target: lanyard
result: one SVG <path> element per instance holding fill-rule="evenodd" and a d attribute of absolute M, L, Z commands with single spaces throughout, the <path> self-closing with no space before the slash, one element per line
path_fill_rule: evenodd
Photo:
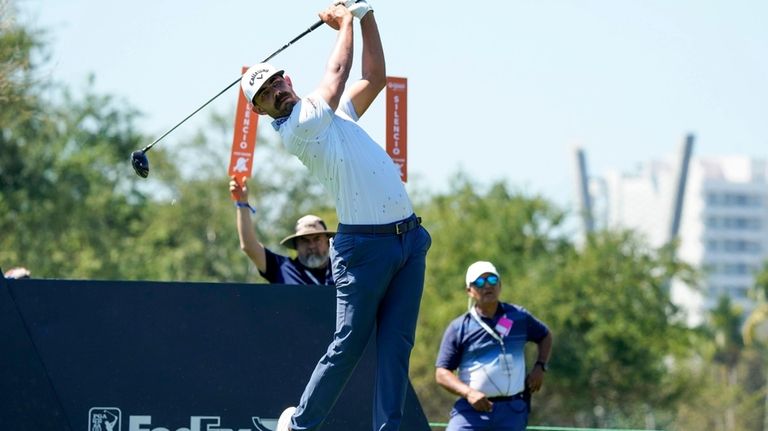
<path fill-rule="evenodd" d="M 305 267 L 303 271 L 307 277 L 308 277 L 317 285 L 325 285 L 327 280 L 329 276 L 330 268 L 330 263 L 329 266 L 326 266 L 326 279 L 322 282 L 319 281 L 313 274 L 310 270 Z"/>
<path fill-rule="evenodd" d="M 309 270 L 305 269 L 304 268 L 304 273 L 317 285 L 321 285 L 325 283 L 320 283 L 316 278 Z"/>
<path fill-rule="evenodd" d="M 488 326 L 480 317 L 472 303 L 469 311 L 472 316 L 483 329 L 497 341 L 499 342 L 502 354 L 501 358 L 504 365 L 504 370 L 507 376 L 511 376 L 511 371 L 509 363 L 508 363 L 506 351 L 503 339 L 499 334 Z M 488 378 L 490 383 L 498 390 L 501 392 L 501 390 L 492 379 L 485 368 L 485 365 L 482 368 Z M 507 391 L 502 393 L 508 394 L 511 381 L 507 380 Z"/>
<path fill-rule="evenodd" d="M 477 312 L 475 307 L 471 305 L 470 312 L 472 316 L 483 329 L 497 341 L 501 344 L 502 350 L 504 350 L 504 345 L 502 337 L 495 331 L 488 326 L 480 317 Z"/>

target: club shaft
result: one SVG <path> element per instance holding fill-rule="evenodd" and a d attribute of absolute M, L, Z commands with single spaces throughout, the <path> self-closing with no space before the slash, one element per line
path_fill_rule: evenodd
<path fill-rule="evenodd" d="M 146 152 L 151 149 L 154 145 L 176 129 L 180 126 L 190 118 L 209 104 L 218 97 L 240 81 L 240 78 L 239 78 L 233 82 L 214 96 L 207 101 L 173 127 L 167 131 L 153 142 L 142 149 L 142 152 Z"/>
<path fill-rule="evenodd" d="M 241 74 L 238 78 L 190 114 L 150 144 L 143 148 L 141 151 L 145 153 L 151 149 L 154 145 L 176 129 L 201 110 L 228 90 L 237 84 L 241 80 L 242 76 Z M 303 32 L 287 43 L 262 61 L 262 63 L 268 61 L 290 46 L 297 41 L 322 25 L 323 21 L 319 20 Z"/>
<path fill-rule="evenodd" d="M 303 32 L 287 43 L 282 47 L 263 60 L 262 59 L 262 63 L 266 62 L 268 61 L 287 48 L 300 39 L 306 35 L 319 27 L 323 24 L 323 20 L 319 20 Z"/>

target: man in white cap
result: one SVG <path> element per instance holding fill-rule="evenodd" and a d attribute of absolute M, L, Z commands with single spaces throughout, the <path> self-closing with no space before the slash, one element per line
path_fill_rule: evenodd
<path fill-rule="evenodd" d="M 500 302 L 501 279 L 494 265 L 486 261 L 478 261 L 469 266 L 465 279 L 465 287 L 470 300 L 469 311 L 452 321 L 445 331 L 436 362 L 436 382 L 450 392 L 460 396 L 454 405 L 446 431 L 491 430 L 524 431 L 527 427 L 531 393 L 538 391 L 541 387 L 552 347 L 552 335 L 547 327 L 524 308 L 518 305 Z M 527 375 L 524 352 L 525 342 L 533 342 L 538 346 L 537 359 Z"/>
<path fill-rule="evenodd" d="M 296 222 L 295 233 L 282 240 L 281 244 L 297 252 L 296 258 L 278 254 L 265 247 L 257 238 L 252 223 L 251 214 L 254 210 L 248 202 L 247 186 L 245 177 L 239 183 L 233 179 L 229 183 L 230 192 L 236 199 L 237 214 L 236 220 L 241 250 L 253 261 L 262 277 L 271 283 L 278 284 L 333 285 L 329 253 L 329 239 L 336 233 L 328 230 L 325 223 L 320 217 L 313 215 L 305 215 Z"/>
<path fill-rule="evenodd" d="M 386 85 L 385 58 L 374 14 L 367 2 L 359 1 L 346 5 L 339 1 L 318 15 L 323 21 L 338 32 L 319 87 L 303 98 L 297 96 L 288 77 L 270 64 L 256 64 L 243 75 L 241 86 L 246 98 L 253 103 L 255 112 L 270 116 L 288 151 L 297 156 L 313 176 L 323 183 L 335 200 L 339 224 L 330 251 L 333 275 L 337 292 L 337 319 L 334 337 L 325 354 L 318 362 L 297 407 L 286 409 L 278 420 L 277 431 L 315 430 L 322 424 L 345 385 L 376 328 L 377 369 L 374 385 L 373 428 L 379 431 L 399 430 L 408 382 L 408 368 L 424 281 L 426 255 L 432 240 L 415 214 L 396 165 L 383 149 L 356 122 Z M 353 58 L 353 15 L 359 20 L 362 39 L 362 78 L 346 87 Z"/>

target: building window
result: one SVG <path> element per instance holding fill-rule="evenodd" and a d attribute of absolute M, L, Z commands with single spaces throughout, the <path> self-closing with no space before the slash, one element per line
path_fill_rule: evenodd
<path fill-rule="evenodd" d="M 762 206 L 763 202 L 762 196 L 758 195 L 744 193 L 724 192 L 720 193 L 712 192 L 706 193 L 706 203 L 710 206 L 750 207 L 758 207 Z"/>
<path fill-rule="evenodd" d="M 713 253 L 749 254 L 759 254 L 762 252 L 763 248 L 761 243 L 753 241 L 741 240 L 729 240 L 731 239 L 719 240 L 710 239 L 705 242 L 705 248 L 706 252 Z"/>
<path fill-rule="evenodd" d="M 760 244 L 756 242 L 743 240 L 724 240 L 722 246 L 723 250 L 727 252 L 738 253 L 748 253 L 750 254 L 759 253 L 761 249 Z"/>
<path fill-rule="evenodd" d="M 751 217 L 728 217 L 708 216 L 705 221 L 705 224 L 708 229 L 717 230 L 726 230 L 749 231 L 758 231 L 762 229 L 763 224 L 761 218 Z"/>
<path fill-rule="evenodd" d="M 727 275 L 745 275 L 750 274 L 751 270 L 750 266 L 746 264 L 740 263 L 727 263 L 721 265 L 718 272 Z"/>

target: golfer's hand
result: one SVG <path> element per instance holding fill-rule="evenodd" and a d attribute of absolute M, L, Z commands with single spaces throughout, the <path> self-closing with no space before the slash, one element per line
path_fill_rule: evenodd
<path fill-rule="evenodd" d="M 242 186 L 237 182 L 234 176 L 230 176 L 231 179 L 229 183 L 229 190 L 233 198 L 238 202 L 248 202 L 248 194 L 246 182 L 247 178 L 243 176 L 240 182 Z"/>
<path fill-rule="evenodd" d="M 322 21 L 334 29 L 338 31 L 345 22 L 351 22 L 353 17 L 349 10 L 346 7 L 344 1 L 334 1 L 326 10 L 319 13 L 318 15 Z"/>
<path fill-rule="evenodd" d="M 355 0 L 349 0 L 346 2 L 346 6 L 354 17 L 360 20 L 369 12 L 373 11 L 373 10 L 369 3 L 365 0 L 353 1 Z"/>
<path fill-rule="evenodd" d="M 490 401 L 488 399 L 484 393 L 473 389 L 471 389 L 466 397 L 467 400 L 470 404 L 476 411 L 487 412 L 491 412 L 493 409 L 493 403 Z"/>
<path fill-rule="evenodd" d="M 544 372 L 539 366 L 535 366 L 527 376 L 526 379 L 526 386 L 530 389 L 531 393 L 537 392 L 541 387 L 543 382 L 544 376 Z"/>

